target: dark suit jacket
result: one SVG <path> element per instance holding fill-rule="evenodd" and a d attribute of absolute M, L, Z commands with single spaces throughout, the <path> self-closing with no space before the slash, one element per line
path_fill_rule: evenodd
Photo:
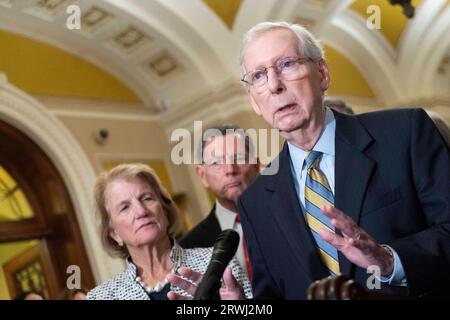
<path fill-rule="evenodd" d="M 218 220 L 215 214 L 215 207 L 214 205 L 208 216 L 190 231 L 180 240 L 180 244 L 183 248 L 210 247 L 214 246 L 215 241 L 221 232 L 222 231 Z"/>
<path fill-rule="evenodd" d="M 434 125 L 422 109 L 404 109 L 370 113 L 354 116 L 335 114 L 336 123 L 335 146 L 335 206 L 348 215 L 381 244 L 388 244 L 395 249 L 402 261 L 409 286 L 399 292 L 417 297 L 433 293 L 438 294 L 439 290 L 450 285 L 450 164 L 449 151 Z M 260 175 L 240 198 L 239 207 L 243 229 L 247 242 L 254 273 L 253 288 L 255 297 L 294 299 L 305 299 L 308 286 L 314 281 L 328 275 L 321 261 L 312 236 L 305 222 L 295 189 L 290 164 L 289 151 L 286 144 L 279 156 L 279 172 L 275 175 Z M 339 257 L 341 273 L 350 275 L 365 286 L 367 277 L 366 271 L 351 264 L 340 252 Z M 383 289 L 395 289 L 388 286 Z"/>

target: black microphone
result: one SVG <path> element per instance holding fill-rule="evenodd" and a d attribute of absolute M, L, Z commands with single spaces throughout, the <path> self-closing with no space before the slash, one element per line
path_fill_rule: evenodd
<path fill-rule="evenodd" d="M 214 246 L 210 262 L 201 282 L 198 287 L 193 300 L 220 300 L 219 291 L 221 284 L 221 279 L 225 269 L 235 254 L 238 247 L 240 238 L 238 233 L 230 228 L 222 231 L 216 240 Z"/>

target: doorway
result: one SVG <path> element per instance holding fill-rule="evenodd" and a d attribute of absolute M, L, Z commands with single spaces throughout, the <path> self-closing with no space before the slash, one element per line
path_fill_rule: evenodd
<path fill-rule="evenodd" d="M 92 288 L 95 284 L 71 198 L 59 172 L 44 151 L 22 132 L 8 123 L 0 121 L 0 178 L 3 177 L 0 187 L 0 254 L 4 257 L 9 253 L 10 258 L 4 259 L 0 256 L 2 271 L 8 285 L 8 292 L 3 294 L 0 298 L 5 299 L 11 298 L 28 289 L 42 290 L 45 297 L 49 299 L 58 299 L 66 284 L 68 267 L 74 265 L 79 266 L 81 286 L 88 289 Z M 12 249 L 1 250 L 5 248 L 21 247 L 15 252 L 11 252 Z"/>

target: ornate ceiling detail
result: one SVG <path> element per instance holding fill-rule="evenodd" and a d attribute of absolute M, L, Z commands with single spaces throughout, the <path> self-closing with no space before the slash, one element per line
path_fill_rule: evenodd
<path fill-rule="evenodd" d="M 72 53 L 104 69 L 131 88 L 150 110 L 158 109 L 160 114 L 175 112 L 187 101 L 206 92 L 215 94 L 227 83 L 237 81 L 239 74 L 237 52 L 242 34 L 251 26 L 260 21 L 269 20 L 288 20 L 304 25 L 322 39 L 329 40 L 326 44 L 337 48 L 362 73 L 366 72 L 372 76 L 366 77 L 379 102 L 394 103 L 400 98 L 411 99 L 436 91 L 436 87 L 432 85 L 436 76 L 449 73 L 448 52 L 443 51 L 448 42 L 443 35 L 448 32 L 450 11 L 446 0 L 423 0 L 414 19 L 408 22 L 397 48 L 387 46 L 388 42 L 382 33 L 368 30 L 363 17 L 357 15 L 351 8 L 353 0 L 289 0 L 281 1 L 233 0 L 234 11 L 211 0 L 197 1 L 137 0 L 129 1 L 107 0 L 0 0 L 0 29 L 21 33 Z M 69 30 L 64 23 L 68 16 L 64 9 L 70 4 L 77 4 L 81 9 L 81 30 Z M 223 20 L 225 16 L 232 18 L 232 28 L 225 28 Z M 385 29 L 398 23 L 394 20 L 382 22 Z M 410 74 L 429 74 L 417 81 Z M 167 109 L 156 101 L 167 101 Z M 427 50 L 438 46 L 441 50 Z M 440 18 L 434 12 L 441 12 Z"/>
<path fill-rule="evenodd" d="M 101 27 L 106 25 L 112 21 L 114 17 L 112 14 L 97 6 L 92 6 L 91 8 L 83 12 L 81 18 L 81 22 L 82 26 L 81 30 L 90 34 L 97 32 Z"/>
<path fill-rule="evenodd" d="M 150 43 L 151 39 L 145 35 L 142 31 L 133 26 L 129 26 L 124 30 L 120 31 L 120 32 L 112 37 L 112 42 L 116 48 L 117 48 L 121 51 L 126 53 L 130 53 L 135 50 L 145 45 L 146 44 Z"/>
<path fill-rule="evenodd" d="M 223 22 L 230 30 L 233 28 L 233 24 L 239 11 L 239 9 L 243 1 L 244 0 L 229 0 L 225 1 L 209 0 L 202 0 Z"/>
<path fill-rule="evenodd" d="M 156 56 L 152 58 L 148 61 L 147 65 L 150 71 L 155 75 L 160 78 L 165 78 L 168 76 L 180 71 L 181 69 L 179 65 L 176 61 L 167 51 L 163 51 Z"/>
<path fill-rule="evenodd" d="M 448 55 L 443 58 L 438 68 L 438 73 L 442 75 L 446 75 L 449 74 L 450 68 L 450 55 Z"/>
<path fill-rule="evenodd" d="M 28 2 L 30 3 L 24 10 L 24 12 L 28 13 L 42 19 L 47 20 L 52 20 L 58 15 L 62 12 L 64 12 L 66 7 L 74 2 L 74 0 L 34 0 Z"/>
<path fill-rule="evenodd" d="M 32 0 L 28 1 L 6 0 L 0 0 L 0 6 L 7 9 L 0 10 L 0 28 L 16 32 L 26 30 L 25 34 L 42 41 L 50 43 L 66 51 L 72 51 L 83 58 L 100 66 L 114 75 L 135 92 L 151 112 L 158 109 L 158 104 L 154 101 L 160 101 L 165 97 L 157 96 L 165 92 L 158 87 L 163 83 L 167 86 L 171 82 L 183 82 L 183 73 L 189 71 L 181 67 L 182 63 L 179 59 L 180 54 L 174 51 L 179 50 L 152 27 L 148 23 L 123 10 L 119 10 L 108 1 L 88 0 Z M 71 30 L 65 27 L 69 14 L 65 9 L 72 4 L 76 5 L 80 8 L 81 18 L 81 30 Z M 202 79 L 195 70 L 191 67 L 195 79 Z M 167 111 L 160 108 L 160 112 Z M 39 33 L 34 32 L 39 29 Z"/>

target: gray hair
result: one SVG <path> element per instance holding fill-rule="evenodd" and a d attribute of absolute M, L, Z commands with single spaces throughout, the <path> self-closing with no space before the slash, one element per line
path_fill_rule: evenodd
<path fill-rule="evenodd" d="M 197 159 L 200 163 L 204 163 L 203 155 L 205 146 L 209 142 L 211 138 L 221 136 L 232 135 L 236 135 L 244 139 L 245 145 L 245 150 L 249 157 L 254 157 L 254 147 L 250 135 L 246 132 L 240 127 L 236 125 L 232 124 L 222 124 L 217 126 L 209 128 L 203 133 L 202 138 L 199 144 L 199 147 L 197 151 Z"/>
<path fill-rule="evenodd" d="M 324 51 L 319 41 L 304 27 L 298 24 L 291 24 L 287 22 L 262 22 L 252 27 L 244 36 L 241 44 L 240 55 L 241 76 L 243 77 L 246 73 L 244 62 L 244 54 L 250 43 L 262 35 L 270 31 L 278 29 L 284 29 L 291 30 L 298 37 L 298 52 L 300 57 L 308 58 L 315 62 L 321 61 L 324 57 Z"/>
<path fill-rule="evenodd" d="M 124 258 L 128 257 L 129 253 L 126 245 L 119 245 L 110 235 L 112 228 L 110 214 L 107 209 L 105 192 L 109 184 L 119 179 L 130 180 L 138 178 L 147 183 L 154 193 L 157 199 L 161 205 L 167 217 L 169 223 L 168 228 L 168 236 L 174 237 L 177 232 L 179 227 L 179 219 L 180 215 L 177 207 L 169 193 L 163 186 L 155 171 L 147 165 L 138 163 L 130 163 L 128 164 L 122 164 L 115 167 L 109 171 L 101 173 L 97 178 L 94 188 L 94 193 L 97 210 L 100 218 L 100 230 L 102 243 L 107 252 L 112 256 Z"/>

